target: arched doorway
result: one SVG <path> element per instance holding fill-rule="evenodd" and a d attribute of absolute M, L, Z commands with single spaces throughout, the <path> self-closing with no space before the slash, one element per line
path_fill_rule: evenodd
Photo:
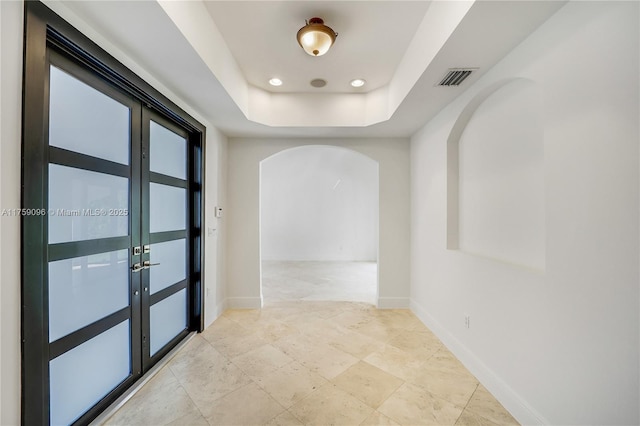
<path fill-rule="evenodd" d="M 311 145 L 284 150 L 260 162 L 260 219 L 262 296 L 265 304 L 286 300 L 330 300 L 362 302 L 376 305 L 378 289 L 377 270 L 378 248 L 378 163 L 366 156 L 352 150 L 334 146 Z"/>

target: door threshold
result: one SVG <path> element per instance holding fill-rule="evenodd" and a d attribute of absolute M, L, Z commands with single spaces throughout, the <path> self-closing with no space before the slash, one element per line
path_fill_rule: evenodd
<path fill-rule="evenodd" d="M 193 331 L 186 336 L 181 342 L 168 353 L 137 381 L 122 395 L 108 407 L 89 424 L 91 426 L 97 426 L 101 425 L 111 417 L 127 402 L 168 363 L 198 332 Z"/>

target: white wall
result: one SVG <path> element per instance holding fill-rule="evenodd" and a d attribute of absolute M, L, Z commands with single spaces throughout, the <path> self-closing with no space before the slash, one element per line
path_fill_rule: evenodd
<path fill-rule="evenodd" d="M 205 301 L 205 320 L 207 324 L 214 320 L 224 307 L 224 293 L 226 274 L 224 266 L 224 248 L 225 234 L 224 219 L 215 219 L 211 209 L 214 204 L 225 204 L 227 139 L 205 119 L 205 113 L 195 110 L 156 79 L 150 71 L 143 68 L 119 48 L 112 44 L 66 9 L 62 3 L 47 3 L 50 7 L 124 64 L 207 127 L 207 145 L 205 162 L 207 169 L 205 185 L 205 226 L 216 229 L 215 236 L 204 236 L 205 254 L 205 290 L 210 289 Z M 1 101 L 0 132 L 0 208 L 20 208 L 21 162 L 21 145 L 23 5 L 23 1 L 0 1 L 1 18 L 0 37 L 1 43 L 0 82 Z M 20 332 L 20 218 L 0 217 L 0 232 L 2 236 L 0 248 L 0 325 L 1 329 L 0 350 L 0 425 L 20 425 Z"/>
<path fill-rule="evenodd" d="M 262 302 L 260 283 L 260 217 L 259 204 L 260 162 L 268 157 L 286 149 L 307 145 L 334 145 L 353 150 L 365 155 L 379 163 L 379 239 L 378 272 L 379 293 L 378 307 L 408 307 L 409 287 L 408 281 L 409 263 L 409 146 L 407 139 L 242 139 L 230 138 L 229 143 L 228 166 L 228 204 L 226 212 L 229 237 L 227 241 L 227 299 L 230 307 L 260 307 Z"/>
<path fill-rule="evenodd" d="M 639 109 L 639 4 L 635 2 L 571 2 L 561 9 L 511 53 L 411 138 L 411 165 L 412 234 L 411 247 L 411 307 L 423 319 L 520 422 L 528 424 L 638 424 L 639 378 Z M 492 211 L 500 220 L 529 221 L 537 233 L 543 232 L 543 264 L 534 265 L 541 251 L 518 254 L 520 261 L 492 255 L 491 248 L 520 250 L 520 244 L 538 244 L 535 236 L 513 227 L 525 240 L 520 243 L 514 235 L 506 235 L 511 224 L 501 225 L 478 238 L 481 254 L 447 249 L 448 227 L 457 220 L 456 215 L 473 215 L 477 208 L 488 221 Z M 482 173 L 472 174 L 460 172 L 448 179 L 447 144 L 462 113 L 480 97 L 485 97 L 484 109 L 473 115 L 463 135 L 478 144 L 465 160 L 478 162 Z M 470 191 L 486 189 L 485 180 L 518 179 L 522 192 L 512 206 L 504 198 L 510 189 L 459 206 L 451 199 L 447 211 L 447 186 L 457 177 Z M 524 125 L 540 136 L 544 155 L 541 169 L 537 147 L 517 126 Z M 493 150 L 496 136 L 502 144 L 509 140 L 530 153 L 523 157 L 518 149 Z M 517 209 L 522 204 L 542 214 L 539 218 Z M 527 81 L 528 94 L 518 89 L 518 81 Z M 522 171 L 530 155 L 535 169 Z M 470 329 L 464 328 L 464 314 L 470 315 Z M 482 146 L 493 152 L 493 157 L 482 154 Z M 539 95 L 539 107 L 531 101 Z"/>
<path fill-rule="evenodd" d="M 372 261 L 377 261 L 378 166 L 376 162 L 357 152 L 337 147 L 319 146 L 307 146 L 284 151 L 266 159 L 261 164 L 260 187 L 261 243 L 262 260 Z"/>
<path fill-rule="evenodd" d="M 227 138 L 212 126 L 207 128 L 207 144 L 205 148 L 205 183 L 204 194 L 205 212 L 203 228 L 205 257 L 205 279 L 204 286 L 205 310 L 205 328 L 221 315 L 225 308 L 226 256 L 224 248 L 227 236 L 225 214 L 220 218 L 215 217 L 215 207 L 226 205 L 227 171 Z"/>
<path fill-rule="evenodd" d="M 1 1 L 0 6 L 0 94 L 0 209 L 20 208 L 21 105 L 22 87 L 22 57 L 23 3 L 16 1 Z M 3 216 L 0 221 L 0 316 L 0 424 L 5 425 L 19 424 L 20 412 L 20 236 L 20 218 Z"/>

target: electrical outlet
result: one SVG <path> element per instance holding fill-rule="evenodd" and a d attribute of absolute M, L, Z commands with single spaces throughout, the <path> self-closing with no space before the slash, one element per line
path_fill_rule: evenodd
<path fill-rule="evenodd" d="M 464 318 L 465 324 L 465 328 L 469 329 L 470 327 L 470 317 L 469 315 L 465 315 Z"/>

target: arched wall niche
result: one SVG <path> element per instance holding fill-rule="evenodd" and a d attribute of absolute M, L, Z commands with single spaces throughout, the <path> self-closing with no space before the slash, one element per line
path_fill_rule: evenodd
<path fill-rule="evenodd" d="M 542 115 L 542 102 L 537 84 L 532 80 L 520 78 L 502 80 L 488 87 L 475 96 L 464 109 L 456 121 L 447 141 L 447 248 L 541 271 L 545 270 L 545 238 L 544 129 Z"/>

